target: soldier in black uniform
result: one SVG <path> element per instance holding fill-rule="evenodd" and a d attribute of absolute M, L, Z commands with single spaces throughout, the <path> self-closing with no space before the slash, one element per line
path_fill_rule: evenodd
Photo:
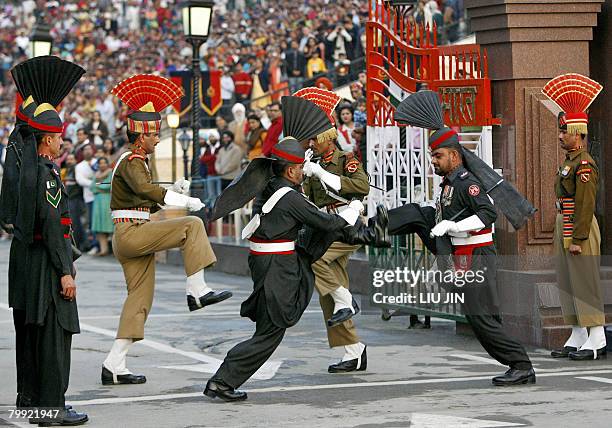
<path fill-rule="evenodd" d="M 304 224 L 324 235 L 333 235 L 325 245 L 329 246 L 344 229 L 350 229 L 347 224 L 354 225 L 363 207 L 360 201 L 353 201 L 340 215 L 323 213 L 301 193 L 305 153 L 300 142 L 321 133 L 329 122 L 323 111 L 308 101 L 297 97 L 284 97 L 282 101 L 283 109 L 283 132 L 286 137 L 273 148 L 271 153 L 272 159 L 261 158 L 253 160 L 245 172 L 225 190 L 215 205 L 213 220 L 236 208 L 225 203 L 235 191 L 243 200 L 236 200 L 235 205 L 246 202 L 253 197 L 242 191 L 245 184 L 259 192 L 253 207 L 254 216 L 243 232 L 243 238 L 248 236 L 250 243 L 249 265 L 254 284 L 253 292 L 241 306 L 241 316 L 248 317 L 257 324 L 253 337 L 237 345 L 229 351 L 220 368 L 207 383 L 204 394 L 212 398 L 217 397 L 227 401 L 237 401 L 247 399 L 247 393 L 235 390 L 253 375 L 266 361 L 280 344 L 286 329 L 298 322 L 311 299 L 315 280 L 311 265 L 327 248 L 318 249 L 315 256 L 310 245 L 298 237 Z M 363 223 L 358 235 L 365 236 Z M 317 237 L 310 242 L 319 242 Z"/>
<path fill-rule="evenodd" d="M 389 233 L 394 234 L 417 233 L 429 250 L 436 254 L 439 268 L 462 272 L 473 271 L 475 279 L 460 288 L 451 284 L 452 292 L 464 292 L 463 311 L 477 338 L 488 353 L 502 364 L 511 367 L 506 373 L 493 378 L 492 383 L 500 386 L 535 383 L 536 377 L 530 360 L 521 344 L 511 338 L 503 331 L 496 285 L 496 251 L 493 239 L 493 226 L 497 216 L 492 202 L 479 179 L 465 167 L 466 150 L 461 147 L 457 133 L 441 124 L 430 137 L 430 146 L 433 166 L 436 174 L 444 177 L 436 207 L 421 207 L 417 204 L 408 204 L 393 210 L 389 211 Z M 419 98 L 426 96 L 422 91 L 404 100 L 420 107 Z M 437 114 L 442 121 L 441 109 Z M 409 118 L 405 123 L 414 124 Z M 443 263 L 450 259 L 450 264 Z"/>
<path fill-rule="evenodd" d="M 32 96 L 39 104 L 29 121 L 35 138 L 35 158 L 30 157 L 33 148 L 25 145 L 19 183 L 20 194 L 15 226 L 15 253 L 20 257 L 12 257 L 10 262 L 13 267 L 9 279 L 9 289 L 17 285 L 22 290 L 25 330 L 24 354 L 28 365 L 28 375 L 23 378 L 22 394 L 29 401 L 28 405 L 40 408 L 53 408 L 58 410 L 57 418 L 32 418 L 30 422 L 45 426 L 50 424 L 79 425 L 87 422 L 88 416 L 65 407 L 65 393 L 68 387 L 70 367 L 70 351 L 72 334 L 80 333 L 76 301 L 76 290 L 68 200 L 53 159 L 60 153 L 63 124 L 54 106 L 49 101 L 57 106 L 84 73 L 82 68 L 54 57 L 38 57 L 20 64 L 13 69 L 13 74 L 18 76 L 20 84 L 32 89 Z M 53 76 L 57 81 L 49 82 L 48 76 Z"/>
<path fill-rule="evenodd" d="M 9 141 L 5 158 L 4 171 L 0 196 L 0 226 L 10 233 L 14 233 L 14 227 L 17 210 L 19 193 L 14 190 L 19 188 L 19 177 L 23 155 L 24 139 L 30 147 L 35 145 L 33 136 L 27 122 L 32 115 L 37 106 L 31 96 L 20 104 L 16 112 L 16 122 L 15 127 L 9 136 Z M 16 407 L 30 407 L 30 400 L 23 394 L 24 376 L 28 376 L 28 367 L 27 358 L 24 353 L 25 347 L 25 305 L 24 288 L 22 281 L 9 281 L 8 299 L 12 310 L 15 331 L 16 347 L 17 391 Z M 18 239 L 14 238 L 11 243 L 9 260 L 14 260 L 20 257 Z M 9 278 L 17 275 L 15 263 L 9 262 Z"/>

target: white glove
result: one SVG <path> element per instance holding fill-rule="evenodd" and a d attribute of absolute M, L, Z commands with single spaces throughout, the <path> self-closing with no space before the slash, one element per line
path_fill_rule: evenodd
<path fill-rule="evenodd" d="M 347 209 L 342 210 L 338 215 L 344 219 L 349 225 L 354 226 L 358 218 L 360 213 L 358 209 L 354 208 L 351 206 L 352 202 L 345 208 Z"/>
<path fill-rule="evenodd" d="M 199 211 L 205 206 L 202 201 L 197 198 L 188 197 L 188 196 L 177 193 L 171 190 L 168 190 L 164 198 L 164 204 L 168 205 L 181 207 L 189 209 L 191 211 Z"/>
<path fill-rule="evenodd" d="M 348 206 L 361 214 L 365 209 L 364 205 L 363 204 L 360 200 L 354 200 L 350 202 Z"/>
<path fill-rule="evenodd" d="M 443 220 L 440 222 L 431 230 L 430 235 L 433 237 L 440 237 L 446 234 L 450 231 L 453 231 L 456 225 L 456 223 L 452 221 L 447 220 Z"/>
<path fill-rule="evenodd" d="M 318 178 L 323 170 L 323 168 L 317 163 L 312 162 L 308 160 L 304 163 L 304 165 L 303 170 L 305 176 L 309 177 L 314 176 Z"/>
<path fill-rule="evenodd" d="M 183 178 L 181 178 L 175 182 L 169 189 L 177 193 L 183 194 L 184 195 L 188 195 L 189 193 L 190 185 L 190 181 L 187 180 Z"/>
<path fill-rule="evenodd" d="M 198 198 L 189 197 L 188 200 L 187 204 L 187 208 L 191 211 L 198 211 L 204 208 L 205 204 Z"/>
<path fill-rule="evenodd" d="M 310 162 L 313 156 L 313 150 L 309 148 L 305 153 L 305 157 L 304 157 L 306 162 Z"/>
<path fill-rule="evenodd" d="M 340 176 L 336 175 L 325 170 L 320 164 L 311 162 L 305 162 L 304 167 L 304 174 L 308 177 L 314 176 L 327 185 L 336 191 L 340 191 L 341 187 L 341 180 Z"/>

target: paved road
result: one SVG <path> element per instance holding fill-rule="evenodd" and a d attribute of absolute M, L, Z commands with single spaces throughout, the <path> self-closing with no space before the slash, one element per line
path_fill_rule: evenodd
<path fill-rule="evenodd" d="M 315 299 L 297 326 L 289 330 L 272 359 L 245 387 L 250 399 L 242 404 L 213 401 L 201 395 L 205 382 L 231 347 L 252 334 L 255 325 L 239 316 L 239 307 L 251 288 L 250 279 L 210 272 L 206 279 L 215 287 L 232 289 L 235 297 L 216 306 L 192 313 L 187 310 L 184 294 L 184 275 L 180 268 L 158 264 L 155 302 L 147 326 L 147 339 L 133 346 L 127 365 L 134 371 L 146 374 L 149 381 L 145 385 L 105 387 L 99 381 L 101 364 L 112 343 L 125 292 L 120 266 L 111 258 L 99 259 L 84 257 L 78 264 L 78 299 L 82 331 L 73 341 L 71 381 L 67 401 L 90 414 L 90 427 L 353 427 L 522 427 L 612 426 L 611 396 L 612 366 L 607 360 L 585 363 L 551 360 L 543 349 L 529 349 L 538 373 L 537 385 L 499 389 L 492 386 L 489 378 L 506 370 L 489 358 L 473 337 L 456 336 L 453 323 L 434 320 L 431 331 L 408 331 L 406 317 L 383 322 L 378 314 L 359 315 L 357 322 L 363 341 L 368 344 L 369 370 L 355 374 L 329 375 L 325 369 L 341 355 L 327 347 L 321 313 Z M 0 407 L 0 426 L 31 426 L 23 421 L 9 421 L 8 414 L 15 397 L 14 341 L 11 313 L 7 307 L 7 266 L 9 244 L 0 241 L 0 330 Z"/>

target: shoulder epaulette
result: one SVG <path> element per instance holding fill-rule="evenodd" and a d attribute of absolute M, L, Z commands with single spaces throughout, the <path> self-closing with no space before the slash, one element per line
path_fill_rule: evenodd
<path fill-rule="evenodd" d="M 133 159 L 138 158 L 144 160 L 145 160 L 145 156 L 138 154 L 134 153 L 136 154 L 133 154 L 128 157 L 128 161 L 132 161 Z"/>

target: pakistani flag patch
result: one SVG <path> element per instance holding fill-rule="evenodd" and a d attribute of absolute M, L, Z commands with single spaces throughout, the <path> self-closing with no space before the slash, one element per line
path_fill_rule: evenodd
<path fill-rule="evenodd" d="M 57 184 L 55 180 L 48 180 L 46 183 L 46 187 L 47 189 L 56 188 L 57 186 Z"/>
<path fill-rule="evenodd" d="M 61 193 L 62 193 L 60 189 L 58 189 L 55 195 L 52 195 L 47 189 L 46 194 L 46 198 L 49 203 L 55 208 L 57 208 L 61 199 Z"/>

